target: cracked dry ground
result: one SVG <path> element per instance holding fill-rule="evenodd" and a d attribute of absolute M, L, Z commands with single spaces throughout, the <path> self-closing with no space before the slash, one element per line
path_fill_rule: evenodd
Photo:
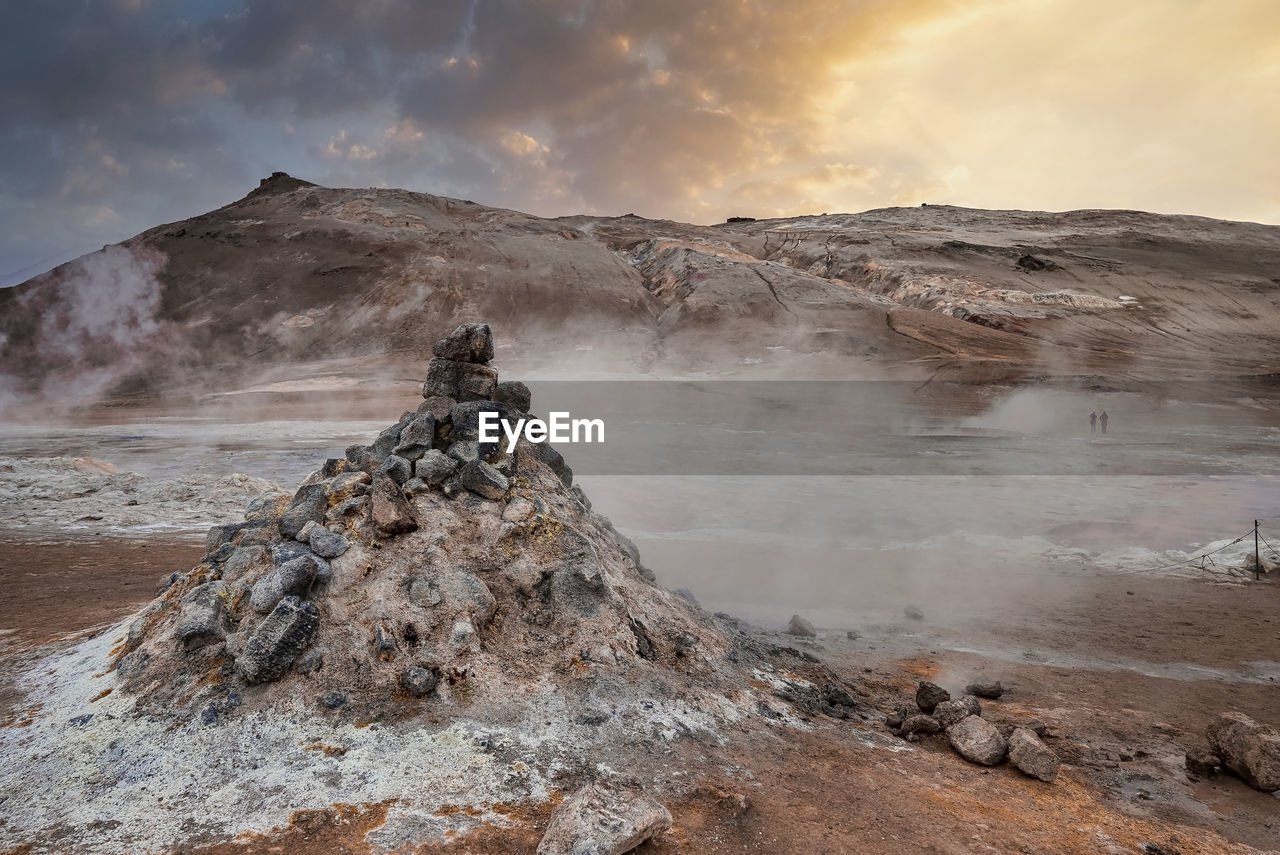
<path fill-rule="evenodd" d="M 1001 621 L 984 620 L 953 628 L 916 624 L 861 628 L 862 636 L 850 642 L 842 629 L 825 631 L 808 649 L 863 687 L 863 710 L 883 709 L 907 697 L 921 677 L 953 685 L 975 675 L 999 679 L 1012 689 L 1003 700 L 983 703 L 992 720 L 1039 718 L 1047 723 L 1065 767 L 1054 785 L 1041 784 L 1006 766 L 988 770 L 968 765 L 934 736 L 907 751 L 872 716 L 869 722 L 814 719 L 809 731 L 727 732 L 725 754 L 736 765 L 699 765 L 700 746 L 688 739 L 653 749 L 691 771 L 691 792 L 669 805 L 675 827 L 636 852 L 1139 853 L 1147 842 L 1184 854 L 1280 850 L 1280 799 L 1251 790 L 1233 777 L 1191 782 L 1182 769 L 1182 751 L 1200 738 L 1211 715 L 1236 708 L 1263 720 L 1276 721 L 1280 689 L 1272 678 L 1280 660 L 1280 585 L 1233 586 L 1197 580 L 1090 577 L 1072 595 Z M 0 537 L 0 722 L 16 711 L 11 676 L 36 645 L 104 624 L 147 601 L 164 573 L 199 559 L 199 542 L 90 540 L 52 543 Z M 358 853 L 367 851 L 363 835 L 380 824 L 389 805 L 375 803 L 301 812 L 275 834 L 223 843 L 191 842 L 190 853 Z M 482 827 L 468 836 L 421 852 L 533 853 L 553 804 L 501 806 L 515 824 L 510 828 Z"/>

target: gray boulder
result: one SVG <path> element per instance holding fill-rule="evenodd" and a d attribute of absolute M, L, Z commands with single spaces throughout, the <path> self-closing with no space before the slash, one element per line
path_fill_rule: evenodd
<path fill-rule="evenodd" d="M 320 623 L 320 615 L 315 606 L 291 595 L 280 601 L 269 615 L 259 624 L 250 637 L 241 656 L 236 659 L 236 667 L 247 683 L 254 684 L 278 679 L 288 671 L 293 662 L 312 639 Z"/>
<path fill-rule="evenodd" d="M 981 765 L 992 766 L 999 764 L 1005 757 L 1008 746 L 1006 740 L 995 726 L 978 716 L 970 716 L 947 728 L 946 732 L 951 746 L 965 759 Z"/>
<path fill-rule="evenodd" d="M 377 472 L 374 477 L 370 493 L 370 498 L 373 523 L 378 534 L 382 536 L 392 536 L 415 530 L 418 526 L 412 509 L 398 484 L 386 472 Z"/>
<path fill-rule="evenodd" d="M 918 686 L 915 698 L 917 706 L 921 711 L 929 714 L 933 713 L 937 706 L 941 703 L 951 700 L 950 692 L 931 682 L 923 681 Z"/>
<path fill-rule="evenodd" d="M 490 326 L 482 323 L 467 323 L 459 326 L 447 337 L 436 342 L 432 351 L 434 356 L 454 361 L 481 364 L 488 364 L 494 358 L 494 344 Z"/>
<path fill-rule="evenodd" d="M 318 526 L 311 532 L 308 543 L 312 551 L 317 555 L 323 558 L 335 558 L 343 554 L 349 548 L 349 540 L 343 535 Z"/>
<path fill-rule="evenodd" d="M 785 632 L 792 635 L 809 638 L 816 638 L 817 634 L 816 630 L 812 623 L 801 617 L 797 614 L 793 614 L 789 622 Z"/>
<path fill-rule="evenodd" d="M 448 424 L 450 420 L 450 415 L 452 408 L 457 402 L 452 397 L 438 396 L 426 397 L 417 408 L 416 415 L 432 414 L 437 426 Z"/>
<path fill-rule="evenodd" d="M 223 572 L 223 580 L 231 581 L 272 566 L 272 562 L 269 551 L 264 546 L 244 546 L 236 549 L 227 560 Z"/>
<path fill-rule="evenodd" d="M 482 460 L 474 460 L 461 467 L 458 474 L 459 480 L 463 487 L 487 499 L 494 500 L 502 498 L 506 493 L 509 486 L 508 479 L 491 466 Z"/>
<path fill-rule="evenodd" d="M 303 486 L 297 491 L 289 508 L 280 518 L 278 525 L 281 535 L 287 539 L 295 538 L 308 521 L 322 522 L 328 507 L 328 499 L 325 486 L 320 482 Z"/>
<path fill-rule="evenodd" d="M 428 412 L 416 416 L 401 432 L 399 436 L 399 444 L 394 448 L 393 453 L 409 461 L 415 461 L 432 448 L 435 437 L 436 425 L 435 416 Z"/>
<path fill-rule="evenodd" d="M 998 699 L 1004 694 L 1004 688 L 999 680 L 988 682 L 976 682 L 968 684 L 965 689 L 966 694 L 985 699 Z"/>
<path fill-rule="evenodd" d="M 185 650 L 192 651 L 211 644 L 221 642 L 229 629 L 229 619 L 227 604 L 231 597 L 231 587 L 220 581 L 214 581 L 196 587 L 182 598 L 177 634 Z"/>
<path fill-rule="evenodd" d="M 944 729 L 961 721 L 968 716 L 981 716 L 981 707 L 977 698 L 967 694 L 960 698 L 939 703 L 934 709 L 933 715 Z"/>
<path fill-rule="evenodd" d="M 399 682 L 401 686 L 411 695 L 415 697 L 422 697 L 428 694 L 436 687 L 437 677 L 431 670 L 418 666 L 412 666 L 402 671 Z"/>
<path fill-rule="evenodd" d="M 286 562 L 258 581 L 253 587 L 250 599 L 250 607 L 259 614 L 265 614 L 272 611 L 281 600 L 289 596 L 306 596 L 316 579 L 319 568 L 319 564 L 314 556 L 305 555 Z"/>
<path fill-rule="evenodd" d="M 537 849 L 537 855 L 619 855 L 630 851 L 651 837 L 670 828 L 672 819 L 668 809 L 638 790 L 610 786 L 597 782 L 584 787 L 562 802 L 553 812 L 547 829 Z"/>
<path fill-rule="evenodd" d="M 489 431 L 491 436 L 496 432 L 495 446 L 502 443 L 504 434 L 500 422 L 508 417 L 508 409 L 506 405 L 492 400 L 474 400 L 456 404 L 451 411 L 451 427 L 449 436 L 452 441 L 463 440 L 478 441 L 481 413 L 494 413 L 497 417 L 489 416 L 489 423 L 496 426 Z"/>
<path fill-rule="evenodd" d="M 459 401 L 490 400 L 497 381 L 497 372 L 486 366 L 436 357 L 432 359 L 428 366 L 427 378 L 423 385 L 422 394 L 424 398 L 445 397 Z"/>
<path fill-rule="evenodd" d="M 402 485 L 413 477 L 413 464 L 408 460 L 398 455 L 393 454 L 387 456 L 375 472 L 375 475 L 379 473 L 386 473 L 398 485 Z"/>
<path fill-rule="evenodd" d="M 1208 743 L 1213 752 L 1221 759 L 1223 768 L 1233 772 L 1251 786 L 1264 792 L 1280 791 L 1280 736 L 1272 727 L 1258 722 L 1243 713 L 1228 712 L 1219 715 L 1207 728 Z"/>
<path fill-rule="evenodd" d="M 1046 782 L 1053 782 L 1058 774 L 1060 762 L 1056 754 L 1044 744 L 1032 730 L 1024 727 L 1015 728 L 1008 740 L 1007 747 L 1009 761 L 1027 775 Z"/>
<path fill-rule="evenodd" d="M 458 461 L 437 450 L 433 449 L 425 453 L 415 464 L 414 472 L 415 476 L 431 486 L 439 486 L 456 472 L 458 465 Z"/>
<path fill-rule="evenodd" d="M 531 405 L 531 392 L 523 382 L 515 381 L 504 381 L 496 384 L 493 395 L 495 400 L 507 405 L 511 411 L 519 413 L 529 413 Z"/>

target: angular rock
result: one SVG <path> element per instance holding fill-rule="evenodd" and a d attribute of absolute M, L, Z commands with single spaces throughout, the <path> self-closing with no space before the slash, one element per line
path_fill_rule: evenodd
<path fill-rule="evenodd" d="M 272 565 L 271 557 L 269 552 L 264 546 L 243 546 L 236 549 L 227 560 L 223 570 L 223 578 L 227 581 L 232 581 L 259 570 L 264 570 Z"/>
<path fill-rule="evenodd" d="M 911 620 L 924 621 L 925 616 L 922 610 L 915 606 L 909 605 L 904 608 L 904 616 Z"/>
<path fill-rule="evenodd" d="M 1243 713 L 1228 712 L 1219 715 L 1207 728 L 1208 745 L 1221 760 L 1224 768 L 1234 773 L 1251 786 L 1264 792 L 1280 791 L 1280 735 L 1270 726 L 1257 722 Z"/>
<path fill-rule="evenodd" d="M 995 726 L 978 716 L 970 716 L 949 727 L 946 731 L 950 744 L 965 759 L 981 765 L 992 766 L 999 764 L 1005 757 L 1008 746 L 1006 740 Z"/>
<path fill-rule="evenodd" d="M 976 682 L 968 684 L 965 689 L 966 694 L 985 699 L 998 699 L 1004 694 L 1004 688 L 999 680 L 988 682 Z"/>
<path fill-rule="evenodd" d="M 435 439 L 436 423 L 435 417 L 429 412 L 417 416 L 401 431 L 398 444 L 392 452 L 409 461 L 416 461 L 432 448 Z"/>
<path fill-rule="evenodd" d="M 301 487 L 294 496 L 291 506 L 280 518 L 278 525 L 281 535 L 288 539 L 295 538 L 308 521 L 322 522 L 328 507 L 327 491 L 323 484 L 316 483 Z"/>
<path fill-rule="evenodd" d="M 308 544 L 313 531 L 318 530 L 323 530 L 323 525 L 315 520 L 308 520 L 307 522 L 299 532 L 294 539 L 300 543 Z"/>
<path fill-rule="evenodd" d="M 449 424 L 452 407 L 457 403 L 453 398 L 442 396 L 433 396 L 425 398 L 414 414 L 421 415 L 429 414 L 433 416 L 437 427 Z"/>
<path fill-rule="evenodd" d="M 936 719 L 931 716 L 923 714 L 914 714 L 903 719 L 898 729 L 901 735 L 905 736 L 918 733 L 933 734 L 941 731 L 942 727 Z"/>
<path fill-rule="evenodd" d="M 271 553 L 273 564 L 277 567 L 295 559 L 311 554 L 308 545 L 289 540 L 272 546 Z"/>
<path fill-rule="evenodd" d="M 496 446 L 489 444 L 484 445 L 472 440 L 459 440 L 451 443 L 447 451 L 447 456 L 460 464 L 464 464 L 481 459 L 488 453 L 496 450 Z"/>
<path fill-rule="evenodd" d="M 367 495 L 359 495 L 347 499 L 337 504 L 326 513 L 325 520 L 327 524 L 343 524 L 348 517 L 361 516 L 366 512 L 370 501 Z"/>
<path fill-rule="evenodd" d="M 312 551 L 317 555 L 323 558 L 334 558 L 343 554 L 349 547 L 349 540 L 340 533 L 330 531 L 322 527 L 318 527 L 311 532 L 308 543 Z"/>
<path fill-rule="evenodd" d="M 474 460 L 464 465 L 459 471 L 458 478 L 463 487 L 487 499 L 494 500 L 500 499 L 505 495 L 509 485 L 507 478 L 482 460 Z"/>
<path fill-rule="evenodd" d="M 305 596 L 309 591 L 317 576 L 319 565 L 315 557 L 310 555 L 304 555 L 286 562 L 258 581 L 253 587 L 250 599 L 250 607 L 257 613 L 264 614 L 271 612 L 282 599 L 291 596 Z"/>
<path fill-rule="evenodd" d="M 1046 782 L 1053 782 L 1058 774 L 1060 762 L 1056 754 L 1044 744 L 1036 734 L 1028 728 L 1021 727 L 1015 729 L 1007 741 L 1008 760 L 1021 771 L 1030 776 Z"/>
<path fill-rule="evenodd" d="M 981 716 L 981 707 L 977 698 L 967 694 L 960 698 L 939 703 L 934 709 L 933 715 L 944 729 L 961 721 L 970 715 Z"/>
<path fill-rule="evenodd" d="M 418 526 L 412 509 L 398 484 L 386 472 L 377 472 L 374 477 L 370 493 L 373 523 L 378 534 L 384 536 L 392 536 L 415 530 Z"/>
<path fill-rule="evenodd" d="M 1043 739 L 1049 735 L 1049 730 L 1046 724 L 1039 720 L 1033 720 L 1022 726 L 1032 731 L 1039 737 Z"/>
<path fill-rule="evenodd" d="M 433 449 L 425 453 L 415 464 L 414 472 L 416 477 L 421 479 L 431 486 L 439 486 L 456 472 L 458 465 L 457 461 L 438 450 Z"/>
<path fill-rule="evenodd" d="M 1221 760 L 1207 744 L 1202 744 L 1189 749 L 1185 755 L 1185 767 L 1193 775 L 1204 778 L 1213 776 L 1221 765 Z"/>
<path fill-rule="evenodd" d="M 383 430 L 369 447 L 369 452 L 376 464 L 381 465 L 399 443 L 399 438 L 401 433 L 414 417 L 412 413 L 406 413 L 399 422 Z"/>
<path fill-rule="evenodd" d="M 919 685 L 915 696 L 916 704 L 921 711 L 929 714 L 933 713 L 937 706 L 941 703 L 951 700 L 950 692 L 931 682 L 923 681 Z"/>
<path fill-rule="evenodd" d="M 428 374 L 422 390 L 423 398 L 442 397 L 452 398 L 456 401 L 468 401 L 482 399 L 490 399 L 497 381 L 497 372 L 486 366 L 436 357 L 431 360 L 428 366 Z"/>
<path fill-rule="evenodd" d="M 467 323 L 459 326 L 447 337 L 436 342 L 432 350 L 434 357 L 469 363 L 486 364 L 494 358 L 494 344 L 491 330 L 488 324 L 478 323 Z"/>
<path fill-rule="evenodd" d="M 573 473 L 571 469 L 565 462 L 562 455 L 549 443 L 532 443 L 522 440 L 518 447 L 519 453 L 528 459 L 537 461 L 549 467 L 566 487 L 572 487 Z"/>
<path fill-rule="evenodd" d="M 519 381 L 504 381 L 496 384 L 493 395 L 494 400 L 507 405 L 510 411 L 518 413 L 529 413 L 531 405 L 531 393 L 527 385 Z"/>
<path fill-rule="evenodd" d="M 244 527 L 242 523 L 229 524 L 212 526 L 207 532 L 205 540 L 205 548 L 206 554 L 212 553 L 223 545 L 231 542 L 233 537 Z"/>
<path fill-rule="evenodd" d="M 289 494 L 284 492 L 272 492 L 262 494 L 250 502 L 244 513 L 245 521 L 273 521 L 279 518 L 288 508 L 291 503 L 291 498 Z"/>
<path fill-rule="evenodd" d="M 619 855 L 630 851 L 651 837 L 670 828 L 672 820 L 669 811 L 656 801 L 637 790 L 614 787 L 596 782 L 581 789 L 565 800 L 553 811 L 549 825 L 537 849 L 537 855 Z"/>
<path fill-rule="evenodd" d="M 785 631 L 788 634 L 809 638 L 817 638 L 817 633 L 815 627 L 808 621 L 801 617 L 797 614 L 793 614 Z"/>
<path fill-rule="evenodd" d="M 402 485 L 413 477 L 413 464 L 408 460 L 398 455 L 393 454 L 387 456 L 374 473 L 384 473 L 390 476 L 397 485 Z"/>
<path fill-rule="evenodd" d="M 399 682 L 401 686 L 410 694 L 415 697 L 422 697 L 428 694 L 436 687 L 437 677 L 431 670 L 418 666 L 412 666 L 402 671 Z"/>
<path fill-rule="evenodd" d="M 255 629 L 249 639 L 242 654 L 236 661 L 236 668 L 248 683 L 253 684 L 277 680 L 288 671 L 293 662 L 312 639 L 320 623 L 319 613 L 315 606 L 291 595 L 280 601 L 271 612 Z"/>
<path fill-rule="evenodd" d="M 181 600 L 181 614 L 176 632 L 185 650 L 192 651 L 208 645 L 220 642 L 224 639 L 229 628 L 229 618 L 227 608 L 231 595 L 231 588 L 221 581 L 214 581 L 199 586 L 187 593 Z"/>
<path fill-rule="evenodd" d="M 502 443 L 504 434 L 500 422 L 508 417 L 508 409 L 506 405 L 492 400 L 473 400 L 456 404 L 451 411 L 451 427 L 449 437 L 452 441 L 463 440 L 478 441 L 481 413 L 496 414 L 488 417 L 491 441 L 496 444 Z"/>

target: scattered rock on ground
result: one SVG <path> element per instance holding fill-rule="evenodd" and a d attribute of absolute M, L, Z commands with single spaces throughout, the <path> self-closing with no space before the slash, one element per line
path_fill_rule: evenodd
<path fill-rule="evenodd" d="M 801 617 L 797 614 L 793 614 L 785 631 L 785 633 L 801 637 L 812 638 L 817 637 L 817 632 L 813 624 Z"/>
<path fill-rule="evenodd" d="M 902 736 L 918 733 L 933 734 L 941 731 L 942 727 L 936 719 L 931 716 L 923 714 L 915 714 L 903 720 L 899 729 Z"/>
<path fill-rule="evenodd" d="M 939 704 L 951 700 L 950 692 L 931 682 L 923 681 L 919 685 L 915 696 L 916 704 L 921 711 L 931 715 Z"/>
<path fill-rule="evenodd" d="M 1059 759 L 1055 753 L 1045 745 L 1035 733 L 1027 728 L 1021 727 L 1015 729 L 1008 740 L 1008 759 L 1021 771 L 1042 781 L 1051 782 L 1056 779 L 1059 768 Z"/>
<path fill-rule="evenodd" d="M 1205 778 L 1210 777 L 1216 773 L 1221 764 L 1221 760 L 1207 744 L 1203 744 L 1192 747 L 1185 753 L 1185 765 L 1188 772 L 1195 776 Z"/>
<path fill-rule="evenodd" d="M 1280 791 L 1280 735 L 1270 726 L 1257 722 L 1243 713 L 1228 712 L 1219 715 L 1207 728 L 1208 743 L 1214 753 L 1221 758 L 1223 767 L 1237 775 L 1251 786 L 1264 792 Z"/>
<path fill-rule="evenodd" d="M 630 851 L 651 837 L 670 828 L 672 819 L 668 809 L 637 790 L 609 786 L 598 782 L 585 787 L 566 799 L 554 811 L 547 829 L 537 849 L 537 855 L 619 855 Z"/>
<path fill-rule="evenodd" d="M 1006 740 L 995 726 L 978 716 L 969 716 L 946 730 L 951 746 L 965 759 L 981 765 L 992 766 L 999 764 L 1005 757 L 1008 746 Z"/>
<path fill-rule="evenodd" d="M 981 707 L 977 697 L 967 694 L 960 698 L 941 702 L 935 708 L 932 714 L 943 728 L 949 727 L 969 716 L 981 716 Z"/>
<path fill-rule="evenodd" d="M 999 680 L 987 682 L 974 682 L 967 685 L 965 689 L 966 694 L 972 695 L 979 698 L 986 699 L 998 699 L 1004 694 L 1004 688 Z"/>
<path fill-rule="evenodd" d="M 925 617 L 923 611 L 917 607 L 909 605 L 904 608 L 904 616 L 912 620 L 922 621 Z"/>

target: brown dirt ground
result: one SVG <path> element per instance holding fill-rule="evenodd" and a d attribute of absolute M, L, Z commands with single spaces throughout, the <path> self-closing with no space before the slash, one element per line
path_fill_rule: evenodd
<path fill-rule="evenodd" d="M 859 729 L 886 732 L 877 722 L 814 720 L 812 731 L 732 732 L 724 752 L 741 769 L 730 773 L 725 763 L 702 767 L 691 792 L 668 802 L 676 823 L 669 833 L 638 848 L 636 853 L 717 852 L 806 853 L 1140 853 L 1148 840 L 1185 855 L 1280 850 L 1280 801 L 1228 777 L 1192 782 L 1181 768 L 1181 756 L 1216 712 L 1234 708 L 1275 723 L 1280 690 L 1259 664 L 1280 662 L 1277 631 L 1280 585 L 1227 586 L 1201 580 L 1097 577 L 1038 611 L 995 623 L 846 641 L 843 632 L 827 632 L 812 649 L 863 689 L 867 713 L 905 699 L 922 676 L 953 684 L 979 675 L 1001 679 L 1011 689 L 1004 699 L 984 703 L 987 717 L 1011 723 L 1040 717 L 1065 764 L 1056 784 L 1044 785 L 1007 766 L 989 770 L 966 764 L 934 736 L 902 753 L 869 744 Z M 0 620 L 10 651 L 105 624 L 147 600 L 168 571 L 196 563 L 199 543 L 95 540 L 54 543 L 0 537 Z M 389 804 L 301 812 L 275 834 L 193 844 L 192 855 L 257 852 L 356 853 L 368 851 L 363 836 L 384 821 Z M 465 838 L 418 849 L 423 853 L 533 853 L 551 805 L 512 806 L 513 828 L 482 827 Z M 1029 663 L 1012 654 L 1030 648 L 1063 652 L 1067 662 Z M 1196 679 L 1150 667 L 1180 663 L 1223 669 Z"/>

